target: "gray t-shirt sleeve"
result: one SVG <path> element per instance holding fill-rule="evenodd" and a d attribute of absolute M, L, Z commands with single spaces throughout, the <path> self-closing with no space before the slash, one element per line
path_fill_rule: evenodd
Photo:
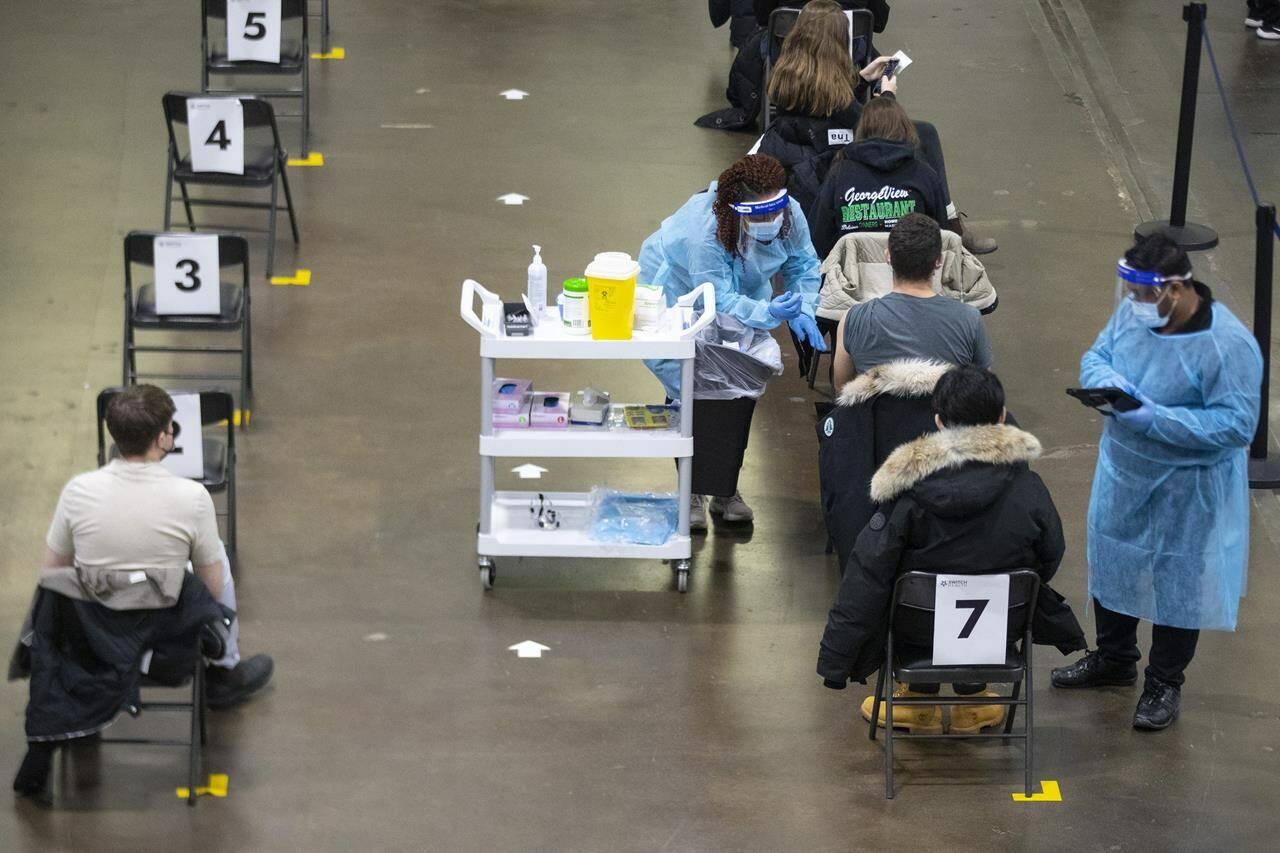
<path fill-rule="evenodd" d="M 975 311 L 973 322 L 974 335 L 973 342 L 973 351 L 974 365 L 984 368 L 990 368 L 993 358 L 990 344 L 981 315 Z"/>

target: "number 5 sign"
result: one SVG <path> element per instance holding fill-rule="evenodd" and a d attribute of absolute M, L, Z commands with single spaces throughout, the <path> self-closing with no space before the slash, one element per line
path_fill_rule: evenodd
<path fill-rule="evenodd" d="M 227 0 L 227 29 L 228 61 L 256 61 L 276 64 L 280 63 L 281 17 L 281 0 Z"/>
<path fill-rule="evenodd" d="M 220 313 L 220 291 L 218 237 L 214 235 L 164 234 L 155 236 L 153 241 L 155 284 L 155 307 L 157 315 L 216 315 Z"/>
<path fill-rule="evenodd" d="M 243 109 L 239 98 L 187 98 L 187 120 L 192 169 L 197 172 L 217 172 L 244 175 L 244 130 Z"/>
<path fill-rule="evenodd" d="M 1006 659 L 1009 589 L 1009 576 L 1004 574 L 991 575 L 936 575 L 933 656 L 933 665 L 1003 664 Z"/>

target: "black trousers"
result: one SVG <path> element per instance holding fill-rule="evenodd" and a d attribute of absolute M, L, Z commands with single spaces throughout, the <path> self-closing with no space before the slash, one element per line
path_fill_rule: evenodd
<path fill-rule="evenodd" d="M 1194 657 L 1200 630 L 1157 625 L 1153 625 L 1151 648 L 1145 673 L 1146 679 L 1164 682 L 1180 688 L 1185 680 L 1184 671 Z M 1142 656 L 1137 644 L 1138 618 L 1106 609 L 1095 597 L 1093 601 L 1096 613 L 1096 640 L 1099 653 L 1106 662 L 1119 666 L 1135 665 Z"/>

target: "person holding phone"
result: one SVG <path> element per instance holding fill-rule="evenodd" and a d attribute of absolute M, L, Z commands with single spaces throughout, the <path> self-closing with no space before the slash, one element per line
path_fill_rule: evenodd
<path fill-rule="evenodd" d="M 1262 358 L 1253 336 L 1226 307 L 1215 301 L 1208 286 L 1194 279 L 1187 253 L 1162 234 L 1140 240 L 1120 261 L 1115 313 L 1082 359 L 1080 381 L 1086 389 L 1119 388 L 1140 403 L 1135 409 L 1114 406 L 1104 421 L 1087 521 L 1089 591 L 1096 609 L 1097 650 L 1051 674 L 1054 687 L 1077 688 L 1134 684 L 1140 657 L 1135 634 L 1140 619 L 1154 623 L 1144 688 L 1132 721 L 1135 729 L 1158 730 L 1170 726 L 1178 715 L 1185 670 L 1193 658 L 1201 629 L 1234 631 L 1247 568 L 1249 527 L 1247 453 L 1259 416 Z"/>

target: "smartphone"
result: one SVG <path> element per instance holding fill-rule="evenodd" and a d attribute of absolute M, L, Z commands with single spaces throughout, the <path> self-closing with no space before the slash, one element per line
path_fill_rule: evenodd
<path fill-rule="evenodd" d="M 1065 390 L 1067 394 L 1077 399 L 1083 404 L 1109 415 L 1119 412 L 1127 412 L 1140 408 L 1142 404 L 1139 400 L 1119 388 L 1113 387 L 1100 387 L 1096 388 L 1069 388 Z"/>

